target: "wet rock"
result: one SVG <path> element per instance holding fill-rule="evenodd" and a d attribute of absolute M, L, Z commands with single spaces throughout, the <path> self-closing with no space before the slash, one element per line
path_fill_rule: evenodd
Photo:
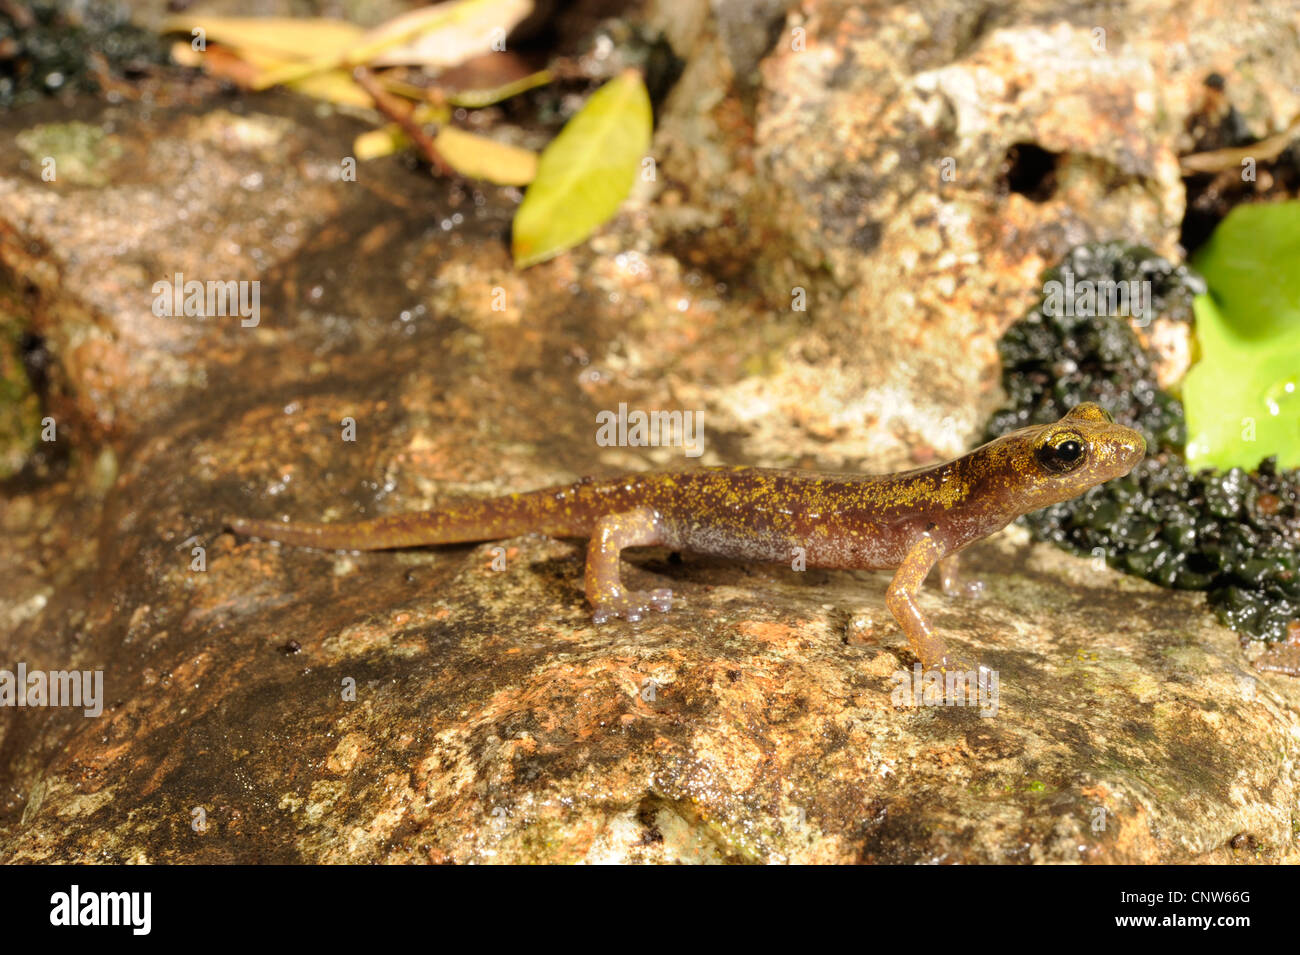
<path fill-rule="evenodd" d="M 28 154 L 0 161 L 0 200 L 6 210 L 0 236 L 0 265 L 16 277 L 34 307 L 26 325 L 59 357 L 51 372 L 49 407 L 62 427 L 97 438 L 135 435 L 207 387 L 208 355 L 234 352 L 241 333 L 248 331 L 235 299 L 226 316 L 188 316 L 163 289 L 167 284 L 203 283 L 221 282 L 252 283 L 299 247 L 325 218 L 337 213 L 339 191 L 329 187 L 340 178 L 343 139 L 329 155 L 304 151 L 302 133 L 271 114 L 244 117 L 219 109 L 199 116 L 122 108 L 103 111 L 94 124 L 36 124 L 16 132 Z M 53 148 L 54 179 L 42 179 L 41 151 Z M 274 169 L 282 184 L 272 197 L 264 188 Z M 31 114 L 13 113 L 6 120 L 15 127 Z"/>
<path fill-rule="evenodd" d="M 747 452 L 768 459 L 813 432 L 827 453 L 851 456 L 863 441 L 901 465 L 918 445 L 956 453 L 996 404 L 996 340 L 1032 304 L 1038 276 L 1075 244 L 1124 238 L 1175 258 L 1185 200 L 1177 158 L 1195 145 L 1186 131 L 1204 105 L 1205 77 L 1231 63 L 1224 82 L 1256 137 L 1283 129 L 1300 109 L 1300 72 L 1283 51 L 1223 29 L 1221 11 L 1166 4 L 1105 14 L 1035 2 L 996 12 L 979 3 L 864 5 L 818 1 L 792 11 L 760 65 L 762 80 L 752 123 L 737 97 L 720 94 L 736 82 L 723 26 L 709 21 L 676 40 L 691 54 L 656 141 L 668 173 L 656 218 L 690 262 L 747 262 L 740 284 L 761 286 L 769 324 L 784 334 L 755 334 L 743 347 L 772 374 L 714 390 L 719 411 L 744 421 Z M 1290 8 L 1276 5 L 1263 14 L 1258 34 L 1289 29 Z M 664 21 L 684 22 L 676 4 L 664 0 Z"/>

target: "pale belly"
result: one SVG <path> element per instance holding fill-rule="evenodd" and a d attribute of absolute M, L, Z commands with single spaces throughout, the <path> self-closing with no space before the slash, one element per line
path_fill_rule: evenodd
<path fill-rule="evenodd" d="M 665 545 L 697 553 L 736 559 L 780 562 L 792 566 L 851 569 L 882 569 L 897 567 L 922 530 L 905 525 L 854 524 L 851 528 L 837 523 L 812 520 L 791 521 L 788 527 L 746 526 L 725 521 L 675 520 L 670 516 L 663 520 Z"/>

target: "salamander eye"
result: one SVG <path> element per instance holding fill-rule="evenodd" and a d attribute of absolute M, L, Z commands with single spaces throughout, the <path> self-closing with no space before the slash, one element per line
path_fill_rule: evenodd
<path fill-rule="evenodd" d="M 1073 435 L 1065 435 L 1045 444 L 1036 451 L 1036 458 L 1044 468 L 1054 473 L 1061 474 L 1069 472 L 1082 463 L 1085 457 L 1085 450 L 1082 441 Z"/>

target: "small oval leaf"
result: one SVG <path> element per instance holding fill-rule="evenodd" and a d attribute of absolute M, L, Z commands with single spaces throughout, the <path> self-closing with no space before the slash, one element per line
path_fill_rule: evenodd
<path fill-rule="evenodd" d="M 1200 357 L 1183 380 L 1182 391 L 1187 427 L 1186 455 L 1191 468 L 1254 468 L 1262 459 L 1276 455 L 1279 468 L 1300 467 L 1300 269 L 1300 201 L 1240 205 L 1231 210 L 1193 260 L 1206 280 L 1209 292 L 1194 300 L 1196 340 Z"/>
<path fill-rule="evenodd" d="M 598 89 L 541 154 L 536 176 L 514 217 L 512 250 L 516 266 L 522 268 L 544 261 L 584 241 L 598 227 L 611 218 L 630 191 L 641 162 L 649 148 L 653 121 L 651 106 L 643 80 L 638 72 L 630 69 Z"/>
<path fill-rule="evenodd" d="M 538 156 L 530 150 L 502 143 L 449 126 L 443 126 L 435 139 L 435 145 L 445 161 L 461 175 L 502 185 L 521 186 L 532 182 L 538 169 Z"/>

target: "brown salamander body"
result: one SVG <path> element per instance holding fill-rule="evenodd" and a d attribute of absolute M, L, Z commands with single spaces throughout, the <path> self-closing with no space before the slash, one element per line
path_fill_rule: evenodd
<path fill-rule="evenodd" d="M 729 558 L 791 562 L 801 550 L 807 566 L 846 569 L 897 568 L 886 602 L 926 666 L 948 666 L 947 649 L 918 611 L 914 596 L 932 567 L 940 560 L 944 591 L 953 590 L 956 554 L 967 545 L 1000 529 L 1020 515 L 1078 495 L 1097 484 L 1128 473 L 1146 453 L 1144 439 L 1096 405 L 1085 402 L 1054 424 L 1025 428 L 1003 436 L 949 462 L 890 475 L 834 475 L 806 471 L 727 467 L 632 475 L 454 504 L 445 508 L 350 523 L 310 524 L 234 519 L 227 524 L 236 533 L 326 549 L 373 550 L 501 539 L 528 533 L 590 539 L 584 584 L 597 623 L 619 616 L 635 621 L 650 609 L 668 610 L 671 591 L 628 592 L 619 579 L 619 553 L 625 547 L 658 545 Z"/>

